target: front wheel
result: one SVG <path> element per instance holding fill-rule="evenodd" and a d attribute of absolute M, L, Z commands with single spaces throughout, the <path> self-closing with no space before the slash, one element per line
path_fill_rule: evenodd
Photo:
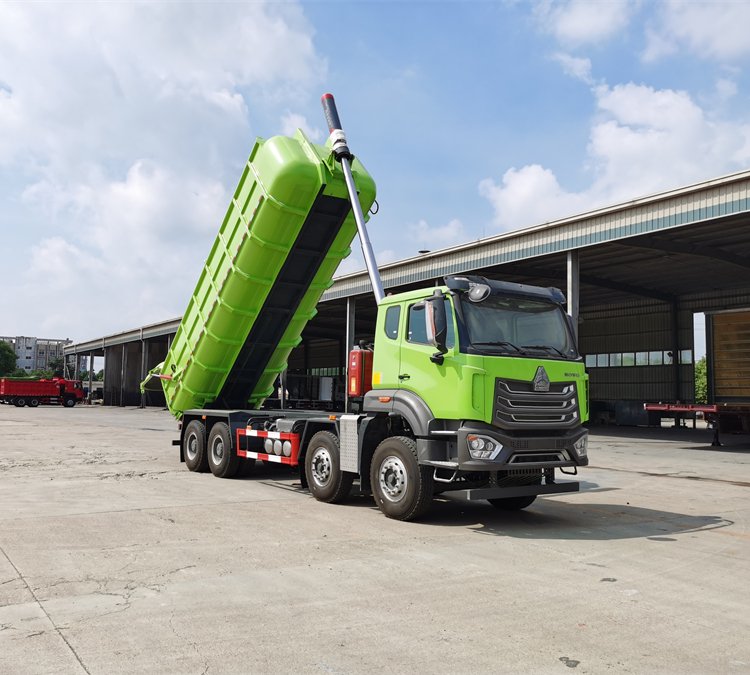
<path fill-rule="evenodd" d="M 338 503 L 347 497 L 351 489 L 354 478 L 353 474 L 341 471 L 340 466 L 340 457 L 339 438 L 334 434 L 327 431 L 320 431 L 313 435 L 307 447 L 305 458 L 305 470 L 308 486 L 311 493 L 316 500 L 331 503 Z"/>
<path fill-rule="evenodd" d="M 76 403 L 76 399 L 73 397 L 66 397 L 64 400 L 64 406 L 67 407 L 74 407 Z"/>
<path fill-rule="evenodd" d="M 532 495 L 530 496 L 526 496 L 489 499 L 488 502 L 497 509 L 507 511 L 512 511 L 521 510 L 531 505 L 536 499 L 536 495 Z"/>
<path fill-rule="evenodd" d="M 416 443 L 413 439 L 404 436 L 388 437 L 380 443 L 374 452 L 370 472 L 370 478 L 373 495 L 376 504 L 387 517 L 406 521 L 416 519 L 425 513 L 430 507 L 434 491 L 433 471 L 430 467 L 418 465 Z"/>

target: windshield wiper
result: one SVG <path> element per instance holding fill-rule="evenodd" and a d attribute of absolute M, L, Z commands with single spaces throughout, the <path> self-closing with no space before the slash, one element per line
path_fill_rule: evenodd
<path fill-rule="evenodd" d="M 524 353 L 522 349 L 510 342 L 506 341 L 488 341 L 486 342 L 472 342 L 471 344 L 474 346 L 488 346 L 509 347 L 519 353 Z"/>
<path fill-rule="evenodd" d="M 553 351 L 563 358 L 566 355 L 560 350 L 553 346 L 547 345 L 523 345 L 523 349 L 536 349 L 549 351 Z"/>

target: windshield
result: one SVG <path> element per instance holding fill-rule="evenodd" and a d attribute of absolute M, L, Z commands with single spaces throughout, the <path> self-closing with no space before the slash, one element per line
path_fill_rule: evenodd
<path fill-rule="evenodd" d="M 576 359 L 578 355 L 567 326 L 567 319 L 561 307 L 552 303 L 527 298 L 492 295 L 481 302 L 474 303 L 461 296 L 461 307 L 470 351 L 493 354 L 502 353 L 528 355 L 544 354 L 554 358 Z"/>

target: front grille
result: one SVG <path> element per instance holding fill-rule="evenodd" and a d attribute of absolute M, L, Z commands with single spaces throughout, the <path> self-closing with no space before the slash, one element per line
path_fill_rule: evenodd
<path fill-rule="evenodd" d="M 579 415 L 575 383 L 570 382 L 558 383 L 550 383 L 548 391 L 543 392 L 535 391 L 533 382 L 500 379 L 496 379 L 493 413 L 494 424 L 502 428 L 568 428 L 576 426 L 579 422 Z"/>

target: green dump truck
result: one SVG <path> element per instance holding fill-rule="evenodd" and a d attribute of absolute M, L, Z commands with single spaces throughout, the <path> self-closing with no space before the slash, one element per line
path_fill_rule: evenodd
<path fill-rule="evenodd" d="M 311 144 L 299 130 L 294 138 L 278 137 L 256 143 L 166 359 L 150 374 L 161 379 L 169 408 L 180 421 L 180 457 L 191 471 L 209 471 L 223 479 L 251 472 L 257 460 L 288 465 L 297 471 L 303 487 L 321 502 L 341 502 L 354 490 L 371 495 L 385 516 L 405 521 L 421 516 L 437 493 L 454 494 L 470 500 L 485 500 L 501 510 L 527 508 L 538 495 L 578 491 L 577 481 L 559 481 L 556 473 L 573 474 L 587 462 L 587 378 L 561 291 L 463 275 L 447 276 L 443 286 L 385 296 L 366 231 L 365 216 L 375 199 L 375 184 L 360 162 L 350 154 L 331 95 L 323 96 L 323 105 L 331 134 L 325 146 Z M 358 231 L 378 308 L 373 348 L 355 348 L 350 354 L 347 378 L 350 401 L 357 401 L 355 413 L 262 409 L 315 307 Z"/>

